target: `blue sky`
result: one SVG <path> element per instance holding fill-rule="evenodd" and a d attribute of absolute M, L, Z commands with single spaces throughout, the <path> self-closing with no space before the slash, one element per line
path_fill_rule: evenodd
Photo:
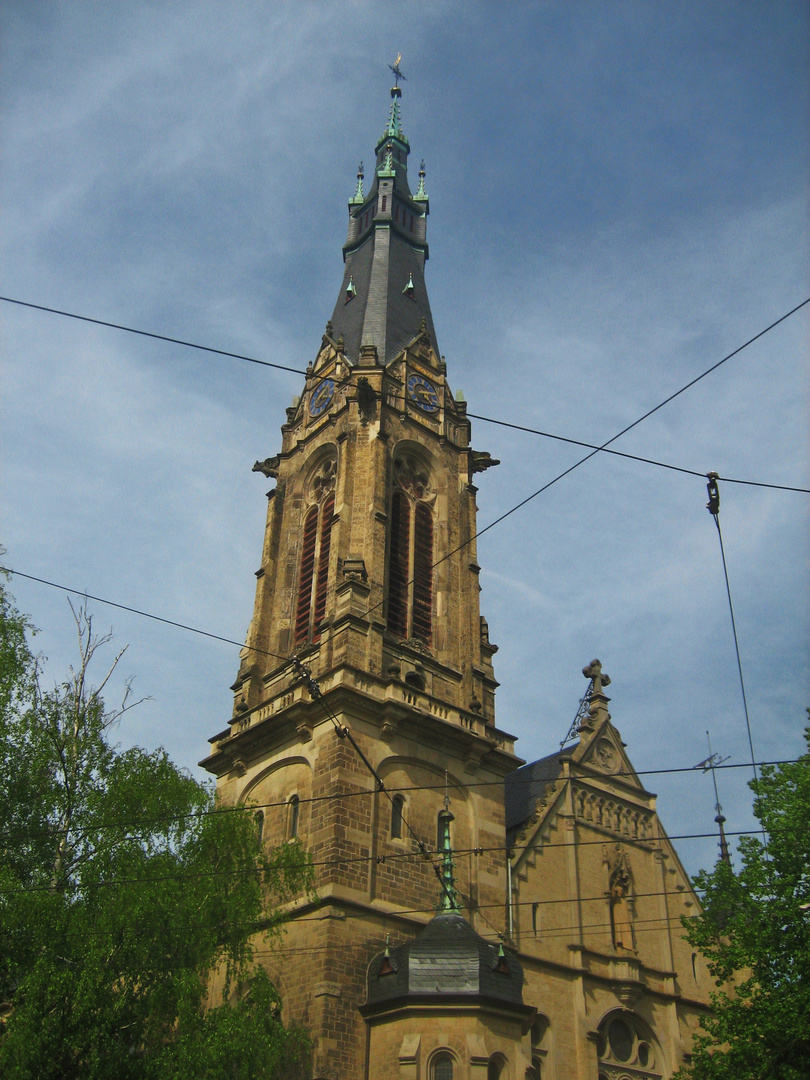
<path fill-rule="evenodd" d="M 430 198 L 428 289 L 452 387 L 464 391 L 470 411 L 590 442 L 605 440 L 810 295 L 807 247 L 810 10 L 805 3 L 224 3 L 2 3 L 2 293 L 303 369 L 313 359 L 340 285 L 346 210 L 360 158 L 369 165 L 388 110 L 389 61 L 403 53 L 403 119 L 415 167 L 425 157 Z M 9 566 L 242 641 L 261 552 L 267 483 L 249 467 L 278 449 L 284 412 L 301 378 L 2 304 L 3 321 L 2 536 Z M 597 655 L 611 677 L 611 712 L 637 768 L 691 766 L 706 756 L 706 732 L 731 765 L 749 759 L 718 541 L 700 479 L 600 454 L 479 539 L 483 609 L 499 651 L 497 718 L 529 761 L 557 748 L 587 685 L 579 670 Z M 808 695 L 808 495 L 723 483 L 721 517 L 757 758 L 768 760 L 800 754 Z M 616 448 L 726 477 L 808 487 L 808 306 L 620 440 Z M 151 699 L 124 719 L 117 735 L 122 744 L 162 745 L 192 771 L 228 718 L 238 650 L 95 605 L 96 624 L 130 646 L 121 667 Z M 579 449 L 476 421 L 473 443 L 502 461 L 479 479 L 479 524 L 486 525 L 583 456 Z M 11 588 L 36 625 L 54 680 L 74 658 L 70 613 L 63 595 L 17 578 Z M 708 776 L 648 776 L 671 834 L 710 832 L 714 800 Z M 732 831 L 752 824 L 745 770 L 720 774 L 721 799 Z M 713 861 L 717 846 L 711 838 L 677 844 L 689 870 Z"/>

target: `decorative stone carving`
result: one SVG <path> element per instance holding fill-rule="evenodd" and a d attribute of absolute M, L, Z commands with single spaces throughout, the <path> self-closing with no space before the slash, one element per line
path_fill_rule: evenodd
<path fill-rule="evenodd" d="M 432 653 L 424 641 L 419 638 L 413 637 L 408 639 L 404 639 L 399 643 L 402 645 L 410 648 L 427 656 L 432 656 Z"/>
<path fill-rule="evenodd" d="M 356 388 L 357 400 L 362 422 L 367 423 L 373 416 L 377 399 L 377 395 L 368 380 L 365 376 L 360 376 L 357 381 Z"/>
<path fill-rule="evenodd" d="M 342 569 L 344 579 L 352 581 L 367 582 L 368 578 L 364 560 L 357 556 L 350 556 L 343 560 Z"/>
<path fill-rule="evenodd" d="M 280 462 L 280 455 L 275 455 L 261 462 L 257 460 L 252 467 L 252 472 L 261 472 L 268 478 L 277 479 Z"/>
<path fill-rule="evenodd" d="M 587 678 L 593 680 L 592 696 L 603 695 L 603 688 L 611 683 L 610 677 L 602 672 L 602 665 L 600 660 L 594 659 L 590 664 L 582 669 L 582 674 Z"/>
<path fill-rule="evenodd" d="M 633 926 L 634 914 L 633 880 L 631 867 L 627 854 L 618 843 L 612 856 L 605 852 L 605 858 L 609 871 L 609 890 L 612 932 L 614 947 L 619 950 L 635 951 Z"/>
<path fill-rule="evenodd" d="M 631 840 L 648 841 L 652 836 L 652 817 L 650 813 L 599 792 L 576 786 L 573 793 L 573 801 L 575 816 L 580 820 L 596 825 L 617 835 L 624 836 Z"/>
<path fill-rule="evenodd" d="M 599 740 L 594 753 L 594 763 L 607 772 L 612 772 L 616 770 L 619 762 L 617 753 L 612 743 L 608 739 L 604 738 Z"/>
<path fill-rule="evenodd" d="M 610 719 L 610 715 L 607 710 L 607 705 L 610 699 L 604 694 L 604 687 L 610 685 L 610 677 L 602 671 L 602 665 L 600 660 L 594 659 L 591 663 L 582 669 L 582 674 L 592 682 L 586 697 L 587 705 L 587 712 L 579 724 L 578 732 L 583 739 L 589 738 L 593 733 L 599 722 L 605 719 Z"/>
<path fill-rule="evenodd" d="M 399 487 L 414 499 L 431 503 L 436 500 L 436 493 L 433 487 L 429 470 L 418 458 L 411 454 L 403 453 L 397 456 L 394 462 L 394 474 L 395 480 Z"/>
<path fill-rule="evenodd" d="M 471 450 L 469 454 L 469 465 L 470 479 L 474 473 L 483 472 L 488 469 L 500 464 L 500 460 L 493 458 L 488 452 L 484 452 Z"/>
<path fill-rule="evenodd" d="M 323 460 L 310 478 L 308 488 L 309 501 L 317 503 L 321 501 L 329 491 L 335 490 L 337 467 L 337 459 L 333 455 Z"/>

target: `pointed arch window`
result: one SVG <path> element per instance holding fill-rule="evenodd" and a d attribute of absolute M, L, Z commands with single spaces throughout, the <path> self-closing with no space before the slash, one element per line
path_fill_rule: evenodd
<path fill-rule="evenodd" d="M 506 1062 L 502 1054 L 495 1054 L 489 1060 L 487 1070 L 487 1080 L 505 1080 L 506 1075 Z"/>
<path fill-rule="evenodd" d="M 454 1080 L 454 1060 L 450 1053 L 446 1052 L 441 1052 L 434 1056 L 431 1062 L 430 1071 L 431 1080 Z"/>
<path fill-rule="evenodd" d="M 292 795 L 289 800 L 288 805 L 287 836 L 288 840 L 292 840 L 298 838 L 299 826 L 300 801 L 298 795 Z"/>
<path fill-rule="evenodd" d="M 403 638 L 417 638 L 429 646 L 432 635 L 434 518 L 435 495 L 427 468 L 412 455 L 401 455 L 394 462 L 395 487 L 391 499 L 387 609 L 387 625 L 389 630 Z"/>
<path fill-rule="evenodd" d="M 331 535 L 335 503 L 334 488 L 336 465 L 335 459 L 328 459 L 320 468 L 310 484 L 312 495 L 316 500 L 305 514 L 299 569 L 294 631 L 295 646 L 320 640 L 320 627 L 325 615 L 328 595 Z"/>
<path fill-rule="evenodd" d="M 403 818 L 404 798 L 400 793 L 393 797 L 391 812 L 391 838 L 402 838 L 403 834 Z"/>

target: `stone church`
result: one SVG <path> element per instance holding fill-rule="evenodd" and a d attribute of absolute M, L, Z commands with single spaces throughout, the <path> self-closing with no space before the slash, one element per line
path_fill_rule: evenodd
<path fill-rule="evenodd" d="M 262 957 L 282 996 L 285 1021 L 306 1027 L 314 1038 L 313 1077 L 323 1080 L 621 1080 L 670 1077 L 683 1062 L 711 987 L 707 969 L 682 936 L 680 918 L 698 910 L 696 896 L 608 713 L 607 677 L 597 659 L 586 667 L 579 721 L 563 749 L 529 765 L 516 755 L 515 738 L 496 725 L 494 646 L 480 608 L 476 543 L 476 476 L 498 462 L 473 447 L 470 422 L 438 346 L 425 281 L 428 204 L 424 164 L 410 182 L 398 84 L 370 176 L 360 170 L 349 210 L 343 283 L 303 388 L 286 411 L 279 453 L 253 466 L 272 481 L 252 619 L 235 684 L 233 716 L 203 763 L 215 776 L 222 800 L 256 807 L 257 823 L 268 846 L 298 837 L 315 862 L 318 896 L 292 903 L 283 944 Z"/>

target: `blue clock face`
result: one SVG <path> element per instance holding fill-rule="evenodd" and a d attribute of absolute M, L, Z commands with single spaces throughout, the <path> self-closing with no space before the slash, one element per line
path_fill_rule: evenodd
<path fill-rule="evenodd" d="M 436 388 L 428 379 L 418 374 L 411 374 L 407 381 L 407 394 L 416 406 L 426 413 L 435 413 L 439 408 L 439 402 Z"/>
<path fill-rule="evenodd" d="M 322 381 L 312 394 L 309 403 L 309 411 L 311 416 L 316 417 L 322 414 L 330 405 L 334 394 L 335 384 L 333 380 L 327 378 Z"/>

